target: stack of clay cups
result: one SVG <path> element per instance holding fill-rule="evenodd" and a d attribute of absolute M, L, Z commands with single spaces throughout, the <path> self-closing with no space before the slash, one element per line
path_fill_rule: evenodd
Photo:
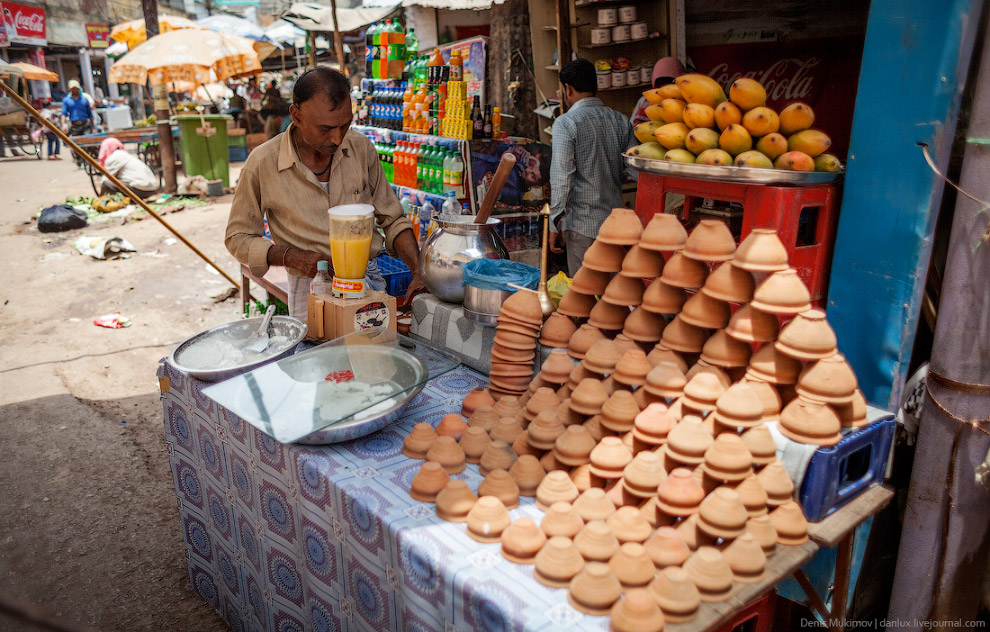
<path fill-rule="evenodd" d="M 542 322 L 542 310 L 537 293 L 526 290 L 518 290 L 503 303 L 497 320 L 496 331 L 491 354 L 490 393 L 496 398 L 506 395 L 522 396 L 527 390 L 532 380 L 537 339 L 540 334 Z"/>

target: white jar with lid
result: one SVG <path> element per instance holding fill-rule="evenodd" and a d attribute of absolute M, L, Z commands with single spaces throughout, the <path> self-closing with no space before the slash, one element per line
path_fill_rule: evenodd
<path fill-rule="evenodd" d="M 630 25 L 623 24 L 612 27 L 612 42 L 626 42 L 630 40 L 631 36 L 631 32 Z"/>
<path fill-rule="evenodd" d="M 628 5 L 630 6 L 621 6 L 618 10 L 618 16 L 619 22 L 624 24 L 636 22 L 637 18 L 637 10 L 636 6 Z"/>
<path fill-rule="evenodd" d="M 648 65 L 643 65 L 640 69 L 640 83 L 646 84 L 650 84 L 652 81 L 652 67 Z"/>
<path fill-rule="evenodd" d="M 640 66 L 634 66 L 629 68 L 626 72 L 626 85 L 630 86 L 637 85 L 641 82 L 640 77 Z"/>
<path fill-rule="evenodd" d="M 598 11 L 598 26 L 613 26 L 617 24 L 618 16 L 616 8 L 612 7 L 600 8 Z"/>
<path fill-rule="evenodd" d="M 626 71 L 619 69 L 613 69 L 611 79 L 611 83 L 613 88 L 620 88 L 626 86 Z"/>
<path fill-rule="evenodd" d="M 611 28 L 607 27 L 597 27 L 591 29 L 591 44 L 596 45 L 600 45 L 609 44 L 611 41 Z"/>
<path fill-rule="evenodd" d="M 646 39 L 649 34 L 648 27 L 646 22 L 636 22 L 630 25 L 631 37 L 634 40 L 639 40 Z"/>
<path fill-rule="evenodd" d="M 612 84 L 611 80 L 612 76 L 612 70 L 596 70 L 597 88 L 600 90 L 611 88 Z"/>

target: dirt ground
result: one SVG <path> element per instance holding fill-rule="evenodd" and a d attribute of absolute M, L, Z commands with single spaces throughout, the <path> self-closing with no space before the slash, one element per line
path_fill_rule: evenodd
<path fill-rule="evenodd" d="M 231 285 L 180 242 L 170 243 L 171 234 L 154 219 L 100 224 L 63 233 L 41 234 L 32 218 L 41 207 L 62 202 L 67 196 L 92 195 L 89 180 L 63 152 L 63 161 L 39 161 L 33 158 L 0 158 L 0 249 L 4 253 L 3 282 L 0 292 L 0 446 L 0 597 L 27 601 L 54 614 L 104 630 L 181 630 L 189 632 L 226 629 L 223 621 L 192 591 L 187 578 L 175 496 L 163 440 L 163 423 L 156 376 L 157 363 L 179 342 L 200 330 L 239 318 L 240 300 L 213 301 Z M 222 245 L 230 195 L 213 204 L 166 215 L 168 221 L 236 279 L 238 267 Z M 128 239 L 139 251 L 127 260 L 99 261 L 76 253 L 71 245 L 81 235 L 117 236 Z M 92 319 L 117 310 L 132 320 L 132 327 L 114 330 L 95 326 Z M 38 630 L 39 628 L 0 615 L 0 630 Z"/>

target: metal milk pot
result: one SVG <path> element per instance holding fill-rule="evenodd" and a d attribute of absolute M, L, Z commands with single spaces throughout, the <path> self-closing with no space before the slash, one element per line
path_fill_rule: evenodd
<path fill-rule="evenodd" d="M 474 216 L 441 215 L 437 220 L 439 228 L 428 237 L 420 253 L 419 270 L 427 289 L 440 300 L 453 303 L 463 303 L 464 292 L 462 265 L 480 258 L 498 259 L 509 259 L 508 250 L 494 229 L 501 222 L 497 219 L 489 219 L 486 224 L 474 224 Z"/>

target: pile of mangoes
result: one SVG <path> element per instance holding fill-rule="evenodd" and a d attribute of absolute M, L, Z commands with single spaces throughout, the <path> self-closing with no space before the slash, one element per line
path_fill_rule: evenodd
<path fill-rule="evenodd" d="M 637 125 L 634 131 L 641 144 L 630 149 L 628 153 L 639 157 L 700 164 L 806 171 L 837 172 L 841 166 L 837 157 L 827 152 L 832 140 L 823 132 L 812 128 L 815 116 L 811 107 L 803 103 L 790 104 L 778 113 L 766 105 L 766 91 L 758 81 L 748 78 L 738 78 L 730 85 L 728 97 L 722 87 L 710 77 L 699 74 L 686 74 L 677 78 L 674 83 L 643 92 L 650 105 L 645 109 L 650 121 Z"/>

